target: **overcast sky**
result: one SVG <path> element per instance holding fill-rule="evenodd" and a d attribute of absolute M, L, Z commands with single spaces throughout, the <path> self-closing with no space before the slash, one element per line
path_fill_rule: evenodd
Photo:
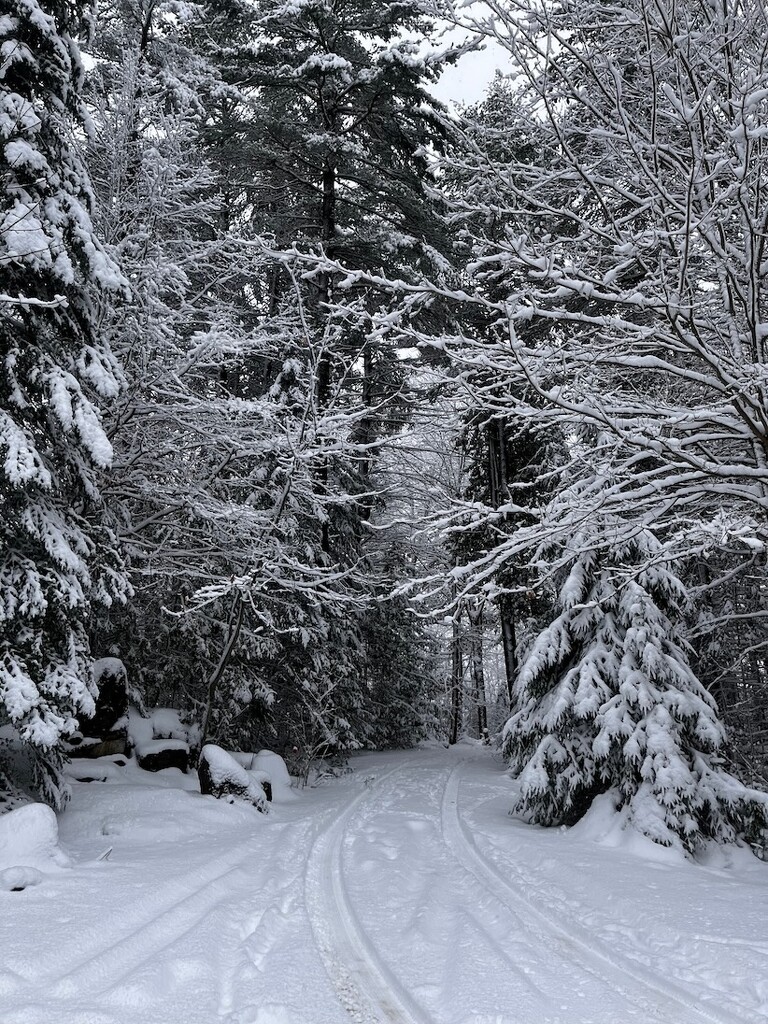
<path fill-rule="evenodd" d="M 506 51 L 497 45 L 489 43 L 483 51 L 467 53 L 456 65 L 446 68 L 437 86 L 431 90 L 436 97 L 445 102 L 452 102 L 457 104 L 474 103 L 482 99 L 488 85 L 493 78 L 497 69 L 505 72 L 510 69 L 509 57 Z M 464 38 L 464 33 L 456 35 L 458 39 Z"/>

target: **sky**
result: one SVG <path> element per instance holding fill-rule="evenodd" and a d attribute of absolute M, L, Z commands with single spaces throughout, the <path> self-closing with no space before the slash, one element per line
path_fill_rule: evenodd
<path fill-rule="evenodd" d="M 496 44 L 489 42 L 483 50 L 470 52 L 462 57 L 457 64 L 446 69 L 437 85 L 432 90 L 433 94 L 442 101 L 459 105 L 475 103 L 482 99 L 489 84 L 498 70 L 504 73 L 510 70 L 510 60 L 505 50 Z M 463 39 L 464 33 L 456 33 L 455 40 Z"/>

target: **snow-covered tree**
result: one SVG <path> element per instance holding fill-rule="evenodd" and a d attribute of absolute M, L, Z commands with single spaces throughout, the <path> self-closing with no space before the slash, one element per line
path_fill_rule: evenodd
<path fill-rule="evenodd" d="M 768 76 L 764 46 L 766 15 L 762 5 L 714 6 L 706 2 L 606 4 L 489 1 L 483 8 L 435 0 L 431 8 L 507 49 L 512 71 L 509 86 L 496 85 L 493 96 L 506 138 L 467 125 L 462 142 L 445 161 L 444 182 L 466 181 L 465 191 L 445 189 L 451 218 L 471 256 L 462 290 L 398 284 L 409 312 L 422 299 L 453 302 L 463 329 L 437 343 L 449 355 L 457 391 L 481 422 L 509 423 L 539 439 L 557 431 L 563 440 L 559 476 L 572 482 L 566 504 L 558 496 L 530 506 L 512 493 L 501 504 L 454 502 L 435 521 L 450 536 L 468 522 L 491 533 L 506 516 L 517 525 L 457 568 L 450 581 L 462 593 L 494 593 L 504 572 L 526 562 L 545 577 L 549 567 L 537 557 L 542 544 L 569 550 L 582 529 L 590 530 L 590 547 L 607 567 L 628 558 L 626 573 L 640 579 L 641 565 L 627 555 L 641 530 L 662 538 L 666 556 L 684 571 L 696 559 L 722 560 L 729 550 L 738 552 L 711 583 L 751 568 L 765 547 L 766 461 L 763 420 L 765 381 L 764 237 L 768 206 L 763 174 Z M 709 802 L 703 774 L 686 797 L 692 810 Z M 414 341 L 431 341 L 413 330 Z M 608 520 L 608 534 L 595 528 Z M 596 460 L 607 470 L 594 474 Z"/>
<path fill-rule="evenodd" d="M 425 184 L 433 180 L 428 149 L 439 147 L 443 129 L 437 105 L 426 88 L 437 76 L 442 61 L 421 56 L 415 38 L 425 23 L 416 4 L 313 2 L 297 5 L 269 2 L 207 6 L 206 22 L 188 30 L 226 83 L 205 99 L 209 114 L 202 134 L 212 166 L 227 166 L 229 210 L 238 229 L 259 239 L 272 262 L 249 282 L 247 291 L 259 316 L 259 332 L 273 343 L 262 359 L 244 359 L 236 384 L 254 398 L 273 383 L 275 370 L 290 362 L 300 379 L 314 381 L 314 394 L 305 393 L 297 423 L 309 415 L 316 456 L 302 464 L 313 471 L 316 517 L 304 520 L 303 547 L 296 560 L 337 574 L 336 594 L 347 614 L 328 608 L 324 624 L 320 609 L 304 609 L 313 639 L 303 652 L 286 639 L 276 646 L 284 657 L 278 679 L 291 672 L 306 683 L 304 692 L 328 696 L 355 713 L 346 717 L 359 741 L 369 734 L 370 698 L 361 669 L 365 650 L 381 644 L 382 619 L 360 612 L 381 596 L 380 574 L 370 550 L 368 525 L 382 499 L 375 468 L 382 443 L 401 428 L 408 415 L 409 396 L 404 365 L 372 322 L 372 315 L 387 299 L 369 284 L 341 283 L 350 274 L 385 266 L 416 280 L 427 265 L 434 274 L 449 269 L 441 250 L 448 244 Z M 272 715 L 291 704 L 282 682 Z M 337 659 L 332 687 L 324 679 L 338 651 L 358 654 Z M 289 631 L 297 626 L 285 608 L 281 627 Z"/>
<path fill-rule="evenodd" d="M 76 39 L 79 12 L 76 4 L 10 0 L 0 17 L 0 348 L 4 365 L 0 381 L 0 494 L 2 550 L 0 554 L 0 717 L 11 721 L 27 744 L 50 755 L 41 759 L 38 786 L 44 797 L 58 804 L 65 795 L 56 772 L 56 745 L 75 727 L 78 714 L 92 712 L 94 692 L 85 624 L 92 602 L 107 605 L 126 594 L 126 583 L 114 537 L 105 524 L 99 492 L 100 473 L 111 463 L 112 449 L 101 423 L 100 404 L 117 398 L 121 377 L 109 350 L 94 328 L 101 293 L 125 285 L 95 236 L 91 220 L 92 196 L 85 167 L 74 139 L 76 129 L 87 123 L 81 103 L 82 71 Z"/>
<path fill-rule="evenodd" d="M 521 137 L 536 144 L 500 154 L 469 134 L 462 164 L 487 184 L 453 207 L 463 217 L 473 250 L 474 304 L 494 326 L 468 353 L 464 337 L 462 357 L 493 367 L 507 388 L 485 406 L 563 430 L 609 430 L 619 442 L 623 469 L 602 499 L 621 519 L 623 510 L 645 508 L 650 524 L 664 519 L 685 554 L 729 536 L 765 543 L 766 459 L 764 442 L 766 289 L 763 271 L 768 199 L 763 177 L 768 69 L 764 47 L 766 13 L 762 4 L 714 5 L 699 0 L 601 5 L 490 1 L 485 16 L 454 10 L 453 16 L 507 49 L 514 72 L 516 120 Z M 495 298 L 484 285 L 507 281 L 503 296 Z"/>
<path fill-rule="evenodd" d="M 136 595 L 129 607 L 97 616 L 93 624 L 94 641 L 104 650 L 117 650 L 130 666 L 131 676 L 149 702 L 173 702 L 197 709 L 207 734 L 231 741 L 259 742 L 256 736 L 285 711 L 283 679 L 273 666 L 302 636 L 304 649 L 319 635 L 305 604 L 325 593 L 321 569 L 307 554 L 306 537 L 326 515 L 315 496 L 312 468 L 318 434 L 310 374 L 292 355 L 302 317 L 300 294 L 291 315 L 273 317 L 266 331 L 260 324 L 265 308 L 259 288 L 268 271 L 237 204 L 227 209 L 234 185 L 211 155 L 208 106 L 212 92 L 231 96 L 217 69 L 188 47 L 194 7 L 171 11 L 166 5 L 148 4 L 126 9 L 107 5 L 93 46 L 97 59 L 89 83 L 98 135 L 88 151 L 99 197 L 101 230 L 130 281 L 133 300 L 121 309 L 105 309 L 100 327 L 122 357 L 127 384 L 108 421 L 117 456 L 107 496 L 130 562 Z"/>
<path fill-rule="evenodd" d="M 573 823 L 586 812 L 597 794 L 610 793 L 627 823 L 657 842 L 695 852 L 704 840 L 732 841 L 745 834 L 757 835 L 768 819 L 768 797 L 747 790 L 722 768 L 725 739 L 714 701 L 693 673 L 683 632 L 688 596 L 657 537 L 640 524 L 627 539 L 625 525 L 601 514 L 577 528 L 558 552 L 544 550 L 540 555 L 556 561 L 559 590 L 555 617 L 535 640 L 515 683 L 516 710 L 504 728 L 504 748 L 521 786 L 518 808 L 531 821 L 545 825 Z"/>
<path fill-rule="evenodd" d="M 418 3 L 313 0 L 298 6 L 278 0 L 264 0 L 255 6 L 257 39 L 248 41 L 241 58 L 240 77 L 256 90 L 254 104 L 258 122 L 254 148 L 260 163 L 260 194 L 254 202 L 254 218 L 280 247 L 302 250 L 311 260 L 302 269 L 309 314 L 316 333 L 317 401 L 322 410 L 339 386 L 363 413 L 354 435 L 358 441 L 371 446 L 403 421 L 397 409 L 403 390 L 403 368 L 394 350 L 370 329 L 369 315 L 383 300 L 372 287 L 350 281 L 340 290 L 336 261 L 353 272 L 381 269 L 416 280 L 428 269 L 430 275 L 444 277 L 451 267 L 444 254 L 451 248 L 428 186 L 434 177 L 429 152 L 441 150 L 445 133 L 440 106 L 428 92 L 450 54 L 432 58 L 420 51 L 420 36 L 431 28 Z M 361 458 L 352 465 L 335 465 L 332 458 L 318 468 L 318 487 L 332 491 L 341 486 L 339 511 L 348 503 L 343 493 L 348 487 L 359 492 L 358 512 L 364 519 L 370 512 L 367 475 L 372 459 Z M 325 525 L 322 545 L 330 551 L 334 524 Z M 337 534 L 350 527 L 343 512 L 336 516 Z"/>

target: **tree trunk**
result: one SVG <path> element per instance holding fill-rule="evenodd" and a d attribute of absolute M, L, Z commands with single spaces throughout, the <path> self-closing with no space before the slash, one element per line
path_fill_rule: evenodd
<path fill-rule="evenodd" d="M 332 159 L 328 158 L 323 166 L 322 181 L 321 237 L 326 256 L 333 259 L 336 230 L 336 168 Z M 331 360 L 332 356 L 323 339 L 324 331 L 321 325 L 320 330 L 320 343 L 322 347 L 318 355 L 316 389 L 317 413 L 321 418 L 329 405 L 331 386 Z M 320 318 L 321 324 L 329 314 L 328 309 L 332 296 L 332 281 L 330 272 L 324 271 L 320 274 L 318 284 L 320 305 L 327 308 Z M 323 457 L 318 470 L 318 485 L 320 493 L 328 495 L 329 470 L 327 458 Z M 327 555 L 330 551 L 330 537 L 328 521 L 323 521 L 321 528 L 321 550 Z"/>
<path fill-rule="evenodd" d="M 508 699 L 511 708 L 513 702 L 513 688 L 518 669 L 515 613 L 513 602 L 510 595 L 504 594 L 498 598 L 498 607 L 501 629 Z"/>
<path fill-rule="evenodd" d="M 463 658 L 461 640 L 461 629 L 458 611 L 452 621 L 452 642 L 451 646 L 452 660 L 451 689 L 451 714 L 449 738 L 450 745 L 457 744 L 461 731 L 463 668 Z"/>
<path fill-rule="evenodd" d="M 488 425 L 489 494 L 491 504 L 494 509 L 499 507 L 508 495 L 508 469 L 506 456 L 505 429 L 503 420 L 497 420 Z M 514 604 L 510 595 L 502 595 L 498 602 L 508 699 L 511 708 L 513 701 L 513 687 L 518 668 L 516 646 L 516 630 Z"/>
<path fill-rule="evenodd" d="M 477 710 L 478 734 L 481 740 L 488 742 L 487 710 L 484 675 L 483 650 L 483 602 L 476 599 L 471 599 L 466 606 L 467 617 L 470 625 L 470 666 L 473 688 L 473 696 Z"/>

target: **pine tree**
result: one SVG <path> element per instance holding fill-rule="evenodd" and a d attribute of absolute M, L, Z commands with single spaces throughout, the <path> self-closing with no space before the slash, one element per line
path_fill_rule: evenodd
<path fill-rule="evenodd" d="M 235 206 L 253 230 L 276 248 L 302 252 L 307 258 L 300 269 L 312 338 L 303 338 L 306 359 L 315 361 L 318 405 L 322 411 L 339 381 L 364 411 L 356 437 L 369 445 L 394 425 L 390 415 L 403 387 L 403 370 L 392 349 L 381 344 L 367 322 L 383 299 L 353 277 L 356 273 L 383 269 L 416 281 L 427 269 L 432 277 L 447 272 L 450 244 L 429 190 L 435 179 L 429 152 L 441 150 L 445 134 L 440 105 L 429 96 L 428 85 L 440 75 L 441 61 L 420 56 L 414 37 L 430 27 L 416 3 L 311 0 L 301 5 L 265 0 L 253 7 L 234 4 L 239 14 L 234 30 L 230 15 L 212 7 L 205 34 L 212 63 L 218 63 L 229 88 L 213 97 L 214 125 L 209 131 L 212 157 L 229 158 L 236 181 Z M 290 276 L 279 260 L 262 291 L 268 316 L 295 302 Z M 337 260 L 353 273 L 342 291 L 337 287 L 343 276 L 332 269 Z M 370 467 L 362 457 L 356 468 L 364 472 Z"/>
<path fill-rule="evenodd" d="M 313 640 L 304 648 L 289 641 L 299 610 L 275 611 L 276 644 L 313 693 L 330 693 L 323 676 L 336 655 L 322 647 L 333 637 L 334 649 L 360 652 L 367 642 L 363 632 L 375 619 L 359 612 L 374 600 L 377 573 L 369 556 L 367 524 L 380 505 L 375 473 L 380 446 L 407 420 L 409 399 L 405 366 L 372 321 L 388 299 L 358 275 L 387 269 L 411 280 L 448 270 L 443 252 L 449 246 L 428 191 L 434 182 L 429 149 L 439 150 L 444 132 L 439 106 L 426 89 L 439 73 L 439 62 L 422 57 L 406 35 L 420 33 L 426 24 L 416 3 L 309 0 L 298 5 L 267 0 L 253 5 L 233 2 L 207 5 L 205 21 L 188 30 L 226 84 L 207 97 L 206 153 L 213 166 L 227 166 L 229 211 L 242 232 L 251 233 L 273 259 L 266 273 L 247 282 L 247 293 L 260 318 L 260 330 L 274 342 L 262 357 L 244 361 L 232 386 L 244 387 L 252 397 L 275 382 L 275 369 L 294 362 L 299 378 L 315 382 L 303 406 L 316 446 L 314 459 L 303 462 L 313 472 L 317 516 L 305 521 L 304 542 L 296 561 L 336 573 L 336 595 L 347 613 L 327 610 L 327 620 L 297 602 Z M 353 709 L 349 733 L 359 741 L 369 734 L 370 704 L 353 657 L 337 663 L 333 702 Z M 287 690 L 282 687 L 271 716 L 289 718 Z"/>
<path fill-rule="evenodd" d="M 124 287 L 121 277 L 94 235 L 90 218 L 91 196 L 87 175 L 73 139 L 73 128 L 85 122 L 80 100 L 82 69 L 74 36 L 78 27 L 78 6 L 64 2 L 40 4 L 35 0 L 10 0 L 0 21 L 0 294 L 0 349 L 4 366 L 0 379 L 0 448 L 4 454 L 0 479 L 0 622 L 0 715 L 14 724 L 26 744 L 42 753 L 37 787 L 44 798 L 59 804 L 65 795 L 56 768 L 58 742 L 75 728 L 78 714 L 92 711 L 94 694 L 85 624 L 91 603 L 108 604 L 127 592 L 114 537 L 105 525 L 98 487 L 100 474 L 111 462 L 111 446 L 100 424 L 99 403 L 114 399 L 120 388 L 120 373 L 107 347 L 95 336 L 94 325 L 101 294 Z"/>
<path fill-rule="evenodd" d="M 587 811 L 596 795 L 610 792 L 625 822 L 660 844 L 678 846 L 693 854 L 707 838 L 730 842 L 746 834 L 755 834 L 767 821 L 768 803 L 764 796 L 745 789 L 721 767 L 725 738 L 714 701 L 693 673 L 683 630 L 688 595 L 666 559 L 663 548 L 651 531 L 637 524 L 630 540 L 618 541 L 617 525 L 608 517 L 595 517 L 591 524 L 574 533 L 563 554 L 557 616 L 535 640 L 515 684 L 516 711 L 504 728 L 504 748 L 521 787 L 517 810 L 542 825 L 572 824 Z"/>

